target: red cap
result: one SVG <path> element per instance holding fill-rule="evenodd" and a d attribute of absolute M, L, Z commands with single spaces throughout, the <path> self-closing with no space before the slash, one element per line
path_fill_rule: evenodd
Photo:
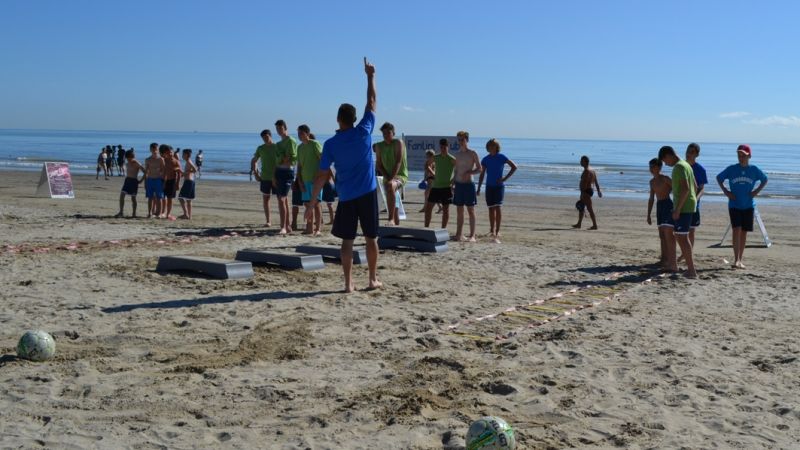
<path fill-rule="evenodd" d="M 738 146 L 737 151 L 737 152 L 741 152 L 747 155 L 747 156 L 751 156 L 751 150 L 748 144 L 742 144 Z"/>

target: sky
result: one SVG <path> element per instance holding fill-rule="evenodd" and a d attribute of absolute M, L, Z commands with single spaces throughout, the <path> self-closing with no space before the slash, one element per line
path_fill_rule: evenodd
<path fill-rule="evenodd" d="M 250 132 L 270 127 L 280 117 L 292 127 L 306 122 L 316 132 L 329 135 L 336 129 L 335 114 L 340 103 L 348 102 L 363 110 L 367 85 L 362 63 L 365 56 L 376 66 L 379 122 L 390 121 L 404 134 L 450 134 L 463 129 L 477 136 L 573 139 L 666 140 L 714 142 L 800 143 L 800 59 L 795 48 L 800 40 L 800 3 L 788 1 L 529 1 L 300 1 L 69 1 L 7 0 L 0 3 L 0 128 L 102 130 Z"/>

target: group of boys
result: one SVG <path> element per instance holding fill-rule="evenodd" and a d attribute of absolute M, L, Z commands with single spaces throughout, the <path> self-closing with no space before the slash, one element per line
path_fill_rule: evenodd
<path fill-rule="evenodd" d="M 489 154 L 480 160 L 477 153 L 469 147 L 469 132 L 459 131 L 456 136 L 459 150 L 453 155 L 449 153 L 450 145 L 447 139 L 440 139 L 439 143 L 440 153 L 435 155 L 432 151 L 426 152 L 425 177 L 425 194 L 424 223 L 426 228 L 430 226 L 434 206 L 439 203 L 442 208 L 441 228 L 446 228 L 449 221 L 449 204 L 455 204 L 457 208 L 457 225 L 454 241 L 476 242 L 476 219 L 474 209 L 484 181 L 486 180 L 485 198 L 489 213 L 490 230 L 489 235 L 495 243 L 499 243 L 501 217 L 501 208 L 504 199 L 505 183 L 516 171 L 516 164 L 500 152 L 502 145 L 495 139 L 490 139 L 485 146 Z M 469 218 L 469 234 L 464 236 L 463 231 L 465 207 Z M 477 187 L 472 176 L 480 174 Z M 511 168 L 504 176 L 505 165 Z"/>
<path fill-rule="evenodd" d="M 125 154 L 126 152 L 121 145 L 114 146 L 110 145 L 106 145 L 101 151 L 97 158 L 96 179 L 99 179 L 99 173 L 103 170 L 106 181 L 109 176 L 113 176 L 114 168 L 116 167 L 118 176 L 122 175 L 125 159 Z"/>
<path fill-rule="evenodd" d="M 268 129 L 263 130 L 260 135 L 264 143 L 256 149 L 251 162 L 250 172 L 260 184 L 266 227 L 271 227 L 269 202 L 273 194 L 277 197 L 279 213 L 280 235 L 289 234 L 297 228 L 297 218 L 300 206 L 305 206 L 306 211 L 311 211 L 311 218 L 307 220 L 303 234 L 321 235 L 323 209 L 319 202 L 324 200 L 327 204 L 330 219 L 328 223 L 332 224 L 334 219 L 333 204 L 336 197 L 332 174 L 327 179 L 323 190 L 319 194 L 315 205 L 311 207 L 311 195 L 315 177 L 319 171 L 323 145 L 316 140 L 308 125 L 303 124 L 298 127 L 297 132 L 300 143 L 293 137 L 289 135 L 285 121 L 279 119 L 275 124 L 276 133 L 282 138 L 276 144 L 272 139 L 272 132 Z M 290 216 L 288 199 L 290 192 L 292 196 L 292 208 Z"/>
<path fill-rule="evenodd" d="M 661 245 L 660 264 L 670 272 L 678 272 L 675 244 L 677 242 L 687 266 L 686 276 L 692 278 L 697 276 L 693 255 L 695 229 L 701 225 L 699 201 L 708 182 L 705 169 L 696 161 L 700 153 L 700 145 L 691 142 L 686 149 L 686 160 L 681 160 L 671 146 L 662 146 L 657 157 L 649 162 L 652 177 L 650 184 L 650 194 L 647 218 L 648 224 L 652 224 L 652 210 L 655 199 L 656 209 L 656 218 Z M 766 185 L 767 177 L 758 167 L 748 164 L 753 153 L 747 144 L 737 146 L 738 164 L 731 165 L 717 175 L 716 179 L 723 193 L 729 200 L 729 218 L 733 233 L 733 244 L 734 260 L 731 267 L 744 270 L 743 255 L 747 232 L 753 231 L 755 199 Z M 671 178 L 661 174 L 662 162 L 673 168 Z"/>
<path fill-rule="evenodd" d="M 155 217 L 173 220 L 177 219 L 171 213 L 174 199 L 177 193 L 183 212 L 179 219 L 192 219 L 192 201 L 195 197 L 195 177 L 198 171 L 197 166 L 191 161 L 192 149 L 185 149 L 181 152 L 184 165 L 182 170 L 177 154 L 171 146 L 165 144 L 151 143 L 150 148 L 151 155 L 145 159 L 144 166 L 135 159 L 135 153 L 133 149 L 126 151 L 124 156 L 127 161 L 126 176 L 121 192 L 119 202 L 120 208 L 118 214 L 114 217 L 123 217 L 125 195 L 131 196 L 132 208 L 132 217 L 136 217 L 138 185 L 144 182 L 148 204 L 148 211 L 147 218 Z M 140 170 L 143 174 L 142 178 L 138 178 Z M 179 184 L 183 178 L 183 185 Z"/>

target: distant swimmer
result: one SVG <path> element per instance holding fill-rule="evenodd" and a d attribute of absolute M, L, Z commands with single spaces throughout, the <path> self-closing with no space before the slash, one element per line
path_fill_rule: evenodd
<path fill-rule="evenodd" d="M 486 144 L 486 150 L 490 153 L 481 160 L 481 170 L 477 190 L 477 195 L 479 195 L 484 178 L 486 178 L 485 200 L 489 211 L 490 232 L 489 235 L 495 243 L 500 243 L 500 228 L 502 216 L 501 210 L 504 198 L 504 193 L 505 183 L 515 172 L 517 168 L 516 164 L 503 154 L 500 153 L 502 147 L 497 139 L 490 139 Z M 503 172 L 506 165 L 510 167 L 509 171 L 504 177 Z"/>
<path fill-rule="evenodd" d="M 204 160 L 203 150 L 201 149 L 200 149 L 195 157 L 195 166 L 197 170 L 197 176 L 199 179 Z M 180 149 L 177 150 L 180 151 Z"/>
<path fill-rule="evenodd" d="M 588 211 L 593 224 L 589 229 L 594 230 L 598 230 L 595 213 L 593 208 L 592 197 L 594 194 L 593 184 L 596 189 L 599 198 L 603 198 L 596 172 L 589 167 L 589 157 L 584 155 L 580 158 L 580 163 L 583 169 L 579 185 L 580 195 L 579 201 L 575 205 L 579 213 L 578 222 L 572 228 L 581 228 L 586 209 Z"/>

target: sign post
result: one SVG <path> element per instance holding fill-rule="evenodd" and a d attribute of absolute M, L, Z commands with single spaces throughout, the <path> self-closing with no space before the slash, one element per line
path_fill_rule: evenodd
<path fill-rule="evenodd" d="M 37 196 L 46 196 L 52 198 L 63 198 L 74 199 L 74 194 L 73 185 L 69 168 L 69 164 L 65 162 L 44 162 L 36 193 Z"/>

